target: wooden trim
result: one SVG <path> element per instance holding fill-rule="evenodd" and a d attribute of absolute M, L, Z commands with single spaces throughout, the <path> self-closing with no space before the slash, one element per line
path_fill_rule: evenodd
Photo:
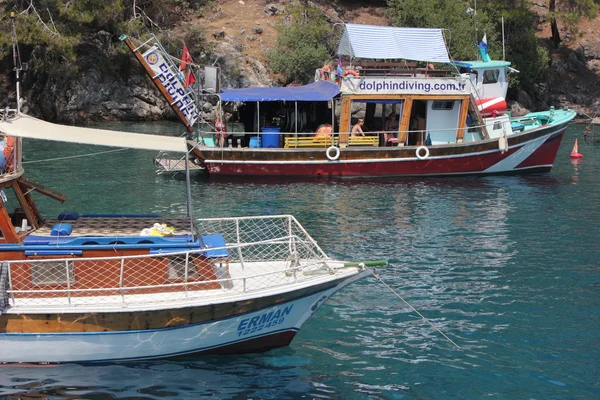
<path fill-rule="evenodd" d="M 343 100 L 350 99 L 350 101 L 359 100 L 406 100 L 410 98 L 417 100 L 462 100 L 467 99 L 471 97 L 470 95 L 422 95 L 412 94 L 408 95 L 400 94 L 343 94 Z"/>
<path fill-rule="evenodd" d="M 28 189 L 32 189 L 44 195 L 61 202 L 65 202 L 68 198 L 67 196 L 49 187 L 37 182 L 25 177 L 26 176 L 22 176 L 18 178 L 18 183 Z"/>
<path fill-rule="evenodd" d="M 0 229 L 3 235 L 5 243 L 19 243 L 21 242 L 20 238 L 15 229 L 13 225 L 10 217 L 3 202 L 0 198 Z"/>
<path fill-rule="evenodd" d="M 339 279 L 290 292 L 240 301 L 209 305 L 146 311 L 89 312 L 24 314 L 19 315 L 11 314 L 0 315 L 0 333 L 27 333 L 32 332 L 45 333 L 68 332 L 107 332 L 157 329 L 184 326 L 191 324 L 205 323 L 224 318 L 232 317 L 301 298 L 333 287 L 347 278 Z"/>
<path fill-rule="evenodd" d="M 19 202 L 23 209 L 25 214 L 28 221 L 35 229 L 39 228 L 39 224 L 31 206 L 27 200 L 24 194 L 20 185 L 16 181 L 16 184 L 12 186 L 17 197 Z"/>
<path fill-rule="evenodd" d="M 340 144 L 348 144 L 349 133 L 351 129 L 350 123 L 351 113 L 351 98 L 347 97 L 342 97 L 342 107 L 340 121 L 340 138 L 339 140 Z"/>
<path fill-rule="evenodd" d="M 407 139 L 410 123 L 410 119 L 412 108 L 413 100 L 412 96 L 405 99 L 404 103 L 402 119 L 401 118 L 400 132 L 398 137 L 398 141 L 399 145 L 404 145 Z"/>
<path fill-rule="evenodd" d="M 466 126 L 466 122 L 469 106 L 469 99 L 463 99 L 459 116 L 457 133 L 456 136 L 456 142 L 461 143 L 463 142 Z"/>

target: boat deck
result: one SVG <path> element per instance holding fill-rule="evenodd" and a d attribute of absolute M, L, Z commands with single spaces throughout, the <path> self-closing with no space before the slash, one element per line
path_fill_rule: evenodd
<path fill-rule="evenodd" d="M 165 224 L 174 228 L 174 235 L 188 235 L 192 234 L 190 223 L 189 219 L 179 218 L 174 218 L 166 219 L 158 217 L 89 217 L 83 216 L 74 220 L 60 220 L 56 218 L 50 218 L 46 219 L 43 226 L 33 232 L 34 235 L 39 236 L 57 237 L 57 235 L 52 235 L 52 231 L 55 226 L 59 224 L 69 224 L 72 228 L 72 232 L 67 236 L 74 237 L 94 236 L 97 237 L 116 237 L 139 236 L 142 230 L 148 228 L 152 228 L 155 223 Z"/>

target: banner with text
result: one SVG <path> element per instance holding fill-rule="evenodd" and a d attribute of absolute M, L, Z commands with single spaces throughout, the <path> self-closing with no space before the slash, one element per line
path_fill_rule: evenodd
<path fill-rule="evenodd" d="M 471 93 L 471 84 L 468 79 L 452 78 L 420 78 L 402 77 L 384 78 L 380 77 L 376 78 L 360 77 L 345 77 L 342 82 L 341 87 L 342 92 L 357 94 L 418 94 L 441 95 L 465 95 Z"/>
<path fill-rule="evenodd" d="M 155 81 L 158 85 L 162 85 L 172 100 L 167 98 L 168 101 L 172 101 L 171 105 L 179 116 L 185 118 L 184 122 L 188 127 L 192 127 L 199 117 L 198 111 L 193 97 L 192 88 L 184 88 L 184 77 L 175 64 L 167 62 L 165 57 L 157 47 L 152 47 L 141 55 L 155 75 Z"/>

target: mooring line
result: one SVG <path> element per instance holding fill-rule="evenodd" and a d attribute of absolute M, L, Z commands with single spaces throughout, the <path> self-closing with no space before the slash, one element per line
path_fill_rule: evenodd
<path fill-rule="evenodd" d="M 129 149 L 127 148 L 120 148 L 118 149 L 110 150 L 101 152 L 93 153 L 78 155 L 62 157 L 49 159 L 40 160 L 26 161 L 22 161 L 22 164 L 30 164 L 43 162 L 54 161 L 58 161 L 67 159 L 85 157 L 98 155 L 127 150 Z"/>
<path fill-rule="evenodd" d="M 439 329 L 429 320 L 425 317 L 410 304 L 391 287 L 381 279 L 379 275 L 372 269 L 370 269 L 374 277 L 390 290 L 393 293 L 407 305 L 417 314 L 432 327 L 451 343 L 457 348 L 460 349 L 460 347 L 445 334 Z"/>

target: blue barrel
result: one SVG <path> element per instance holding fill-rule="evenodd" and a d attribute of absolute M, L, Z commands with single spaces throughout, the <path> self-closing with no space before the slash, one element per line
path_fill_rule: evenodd
<path fill-rule="evenodd" d="M 251 148 L 260 148 L 261 138 L 257 136 L 252 136 L 254 137 L 250 137 L 249 146 Z"/>
<path fill-rule="evenodd" d="M 272 127 L 266 126 L 261 128 L 263 133 L 261 147 L 264 148 L 277 148 L 281 147 L 280 144 L 280 127 Z"/>

